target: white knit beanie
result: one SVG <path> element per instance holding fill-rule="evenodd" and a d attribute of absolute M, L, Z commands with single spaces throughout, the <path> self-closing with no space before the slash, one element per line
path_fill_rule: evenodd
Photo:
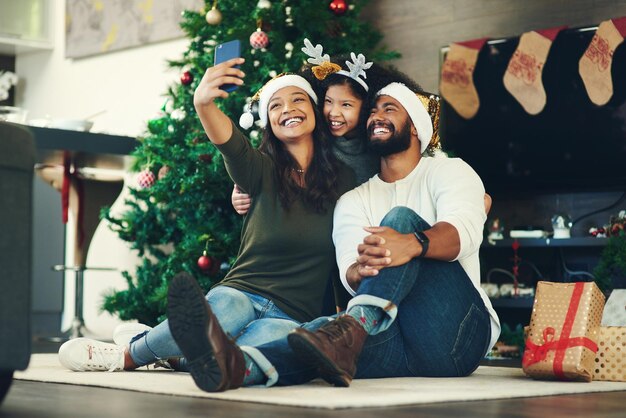
<path fill-rule="evenodd" d="M 423 154 L 426 150 L 430 142 L 433 135 L 433 126 L 432 121 L 426 109 L 415 93 L 403 84 L 398 82 L 394 82 L 389 84 L 377 92 L 376 96 L 386 95 L 396 99 L 406 110 L 417 131 L 418 137 L 420 141 L 420 152 Z"/>
<path fill-rule="evenodd" d="M 318 98 L 309 82 L 301 76 L 294 74 L 284 74 L 276 77 L 267 82 L 258 93 L 259 97 L 258 112 L 261 129 L 267 125 L 268 115 L 268 103 L 272 96 L 280 89 L 291 86 L 298 87 L 305 91 L 313 100 L 317 105 Z M 251 109 L 252 102 L 250 102 L 247 112 L 241 115 L 240 120 L 240 126 L 245 129 L 252 127 L 254 120 Z"/>

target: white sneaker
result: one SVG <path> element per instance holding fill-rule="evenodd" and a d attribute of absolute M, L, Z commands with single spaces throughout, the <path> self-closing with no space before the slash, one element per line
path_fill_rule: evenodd
<path fill-rule="evenodd" d="M 144 332 L 152 329 L 152 327 L 139 323 L 134 323 L 131 322 L 119 324 L 114 330 L 113 333 L 113 340 L 115 344 L 124 347 L 129 345 L 131 339 L 136 336 Z"/>
<path fill-rule="evenodd" d="M 61 346 L 58 354 L 60 363 L 65 367 L 74 371 L 107 371 L 112 372 L 124 369 L 124 347 L 87 338 L 76 338 L 68 341 Z"/>

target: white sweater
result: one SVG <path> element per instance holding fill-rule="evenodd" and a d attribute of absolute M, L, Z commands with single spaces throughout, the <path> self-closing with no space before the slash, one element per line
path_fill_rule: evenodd
<path fill-rule="evenodd" d="M 480 294 L 490 314 L 492 327 L 492 339 L 489 349 L 496 343 L 500 333 L 500 326 L 498 318 L 488 297 L 480 286 L 479 250 L 483 237 L 483 228 L 486 218 L 484 203 L 484 187 L 480 178 L 472 168 L 462 160 L 457 158 L 442 158 L 422 157 L 412 172 L 404 178 L 392 183 L 386 183 L 376 175 L 367 182 L 343 195 L 337 203 L 334 214 L 333 240 L 335 245 L 340 276 L 345 288 L 353 295 L 356 294 L 347 283 L 346 274 L 348 267 L 354 263 L 358 255 L 357 247 L 369 233 L 363 230 L 363 226 L 379 226 L 382 219 L 393 207 L 402 206 L 412 209 L 431 225 L 440 222 L 446 222 L 456 227 L 460 240 L 460 251 L 453 261 L 458 260 Z"/>

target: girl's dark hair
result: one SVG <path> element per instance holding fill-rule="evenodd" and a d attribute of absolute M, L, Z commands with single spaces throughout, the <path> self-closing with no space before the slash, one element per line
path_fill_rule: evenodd
<path fill-rule="evenodd" d="M 275 135 L 269 125 L 264 131 L 262 140 L 259 149 L 271 157 L 275 166 L 274 175 L 281 204 L 287 211 L 297 198 L 302 196 L 306 205 L 318 213 L 325 213 L 336 201 L 339 197 L 338 184 L 338 176 L 339 164 L 331 150 L 330 138 L 322 122 L 321 114 L 309 96 L 314 111 L 316 126 L 312 134 L 313 138 L 314 154 L 311 162 L 305 174 L 305 187 L 301 188 L 293 178 L 293 171 L 300 168 L 294 158 L 287 150 L 284 144 Z"/>

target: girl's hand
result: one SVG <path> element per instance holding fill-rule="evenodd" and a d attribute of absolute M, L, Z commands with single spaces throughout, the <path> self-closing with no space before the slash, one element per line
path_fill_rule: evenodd
<path fill-rule="evenodd" d="M 241 191 L 235 183 L 231 197 L 231 201 L 234 208 L 237 213 L 241 215 L 245 215 L 249 210 L 251 203 L 251 199 L 249 195 Z"/>
<path fill-rule="evenodd" d="M 243 64 L 245 60 L 242 58 L 234 58 L 207 69 L 203 77 L 197 87 L 194 93 L 194 106 L 198 109 L 212 104 L 215 98 L 227 98 L 229 94 L 219 87 L 225 84 L 230 84 L 243 85 L 244 72 L 233 66 Z"/>

